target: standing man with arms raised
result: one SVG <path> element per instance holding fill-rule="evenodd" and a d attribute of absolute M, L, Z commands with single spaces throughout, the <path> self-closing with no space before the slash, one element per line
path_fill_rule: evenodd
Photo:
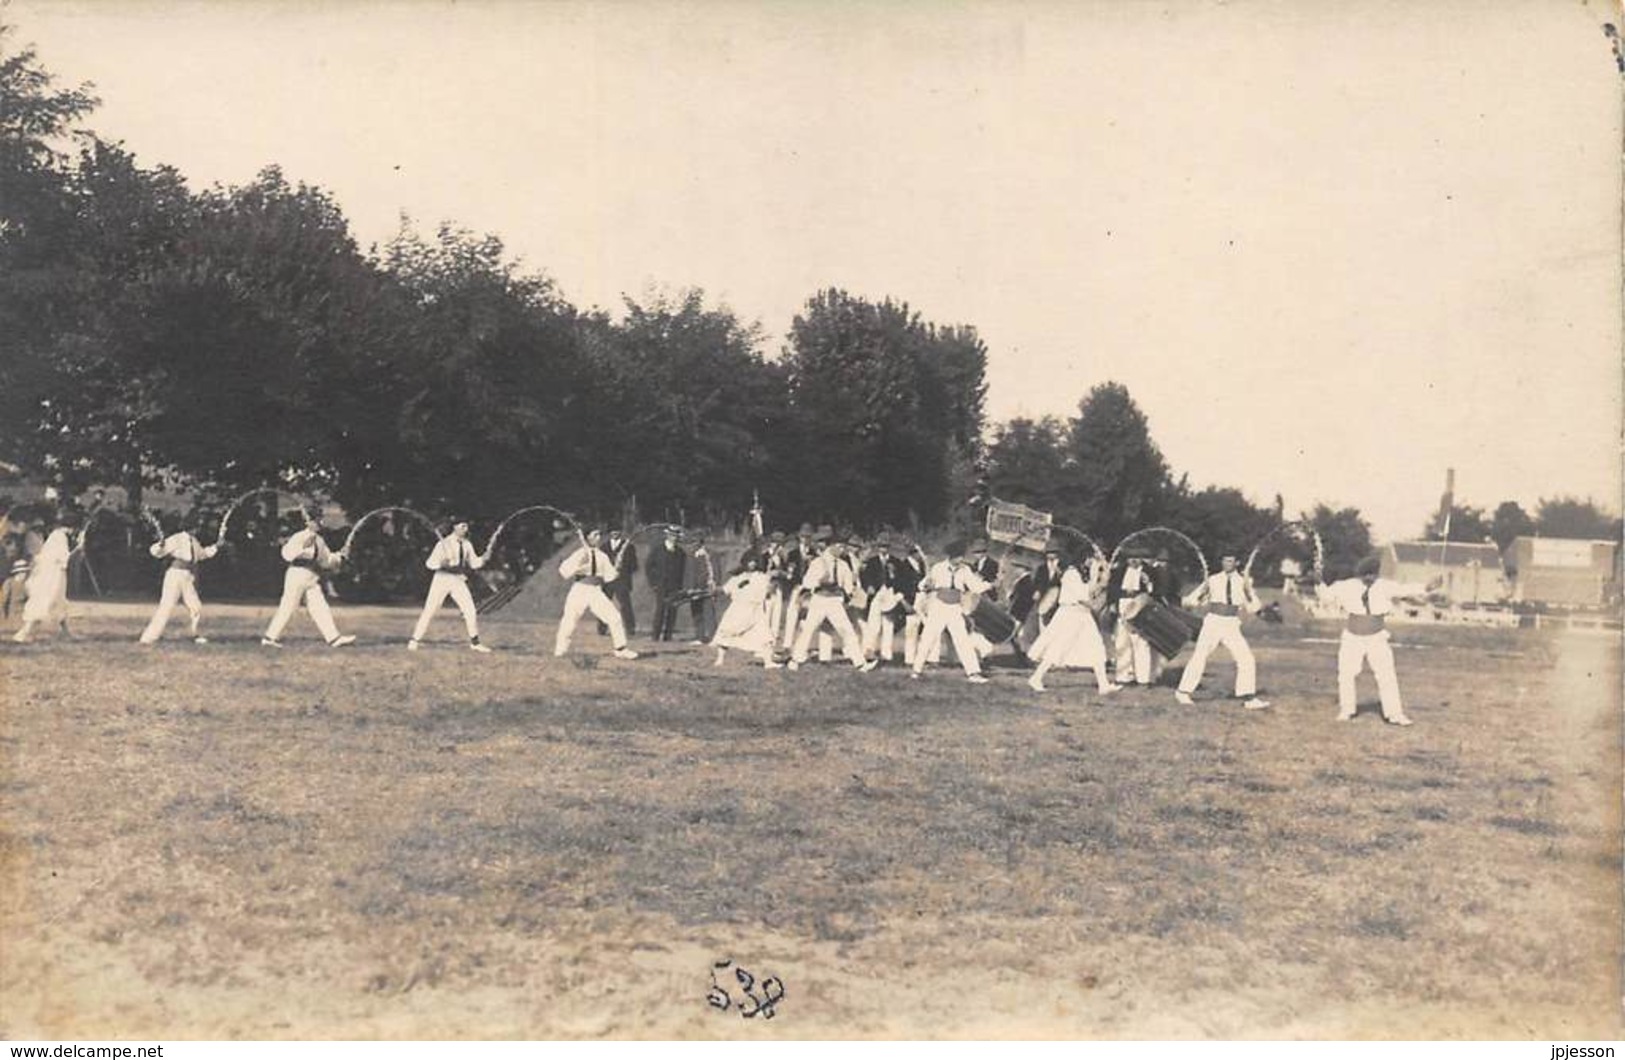
<path fill-rule="evenodd" d="M 949 545 L 949 557 L 929 568 L 920 586 L 919 596 L 929 598 L 920 640 L 915 652 L 910 678 L 919 679 L 926 663 L 936 653 L 945 632 L 948 636 L 970 683 L 987 683 L 988 679 L 982 673 L 962 605 L 965 594 L 988 592 L 992 587 L 979 576 L 965 557 L 966 549 L 962 543 L 955 542 Z"/>
<path fill-rule="evenodd" d="M 200 635 L 202 605 L 196 586 L 196 569 L 202 562 L 214 558 L 218 551 L 217 546 L 203 546 L 192 531 L 197 528 L 197 516 L 195 510 L 186 517 L 181 531 L 153 544 L 148 551 L 154 558 L 170 560 L 164 575 L 159 605 L 139 639 L 140 644 L 154 644 L 160 639 L 177 603 L 184 603 L 189 615 L 191 636 L 196 644 L 207 644 L 207 639 Z"/>
<path fill-rule="evenodd" d="M 866 662 L 860 639 L 847 614 L 845 600 L 858 588 L 851 566 L 841 557 L 838 541 L 832 536 L 823 541 L 823 551 L 811 561 L 803 578 L 802 587 L 808 594 L 807 615 L 800 628 L 793 646 L 789 669 L 795 671 L 806 661 L 813 638 L 827 622 L 840 637 L 843 652 L 855 668 L 866 671 L 873 669 L 875 663 Z"/>
<path fill-rule="evenodd" d="M 1426 584 L 1397 582 L 1379 577 L 1381 561 L 1371 556 L 1360 563 L 1354 578 L 1340 580 L 1320 589 L 1320 598 L 1333 601 L 1346 612 L 1346 625 L 1341 634 L 1338 655 L 1338 721 L 1353 720 L 1357 710 L 1356 681 L 1365 664 L 1369 663 L 1379 691 L 1382 714 L 1386 721 L 1397 726 L 1408 726 L 1413 723 L 1405 711 L 1397 677 L 1386 617 L 1393 612 L 1396 599 L 1424 596 L 1443 582 L 1440 578 Z"/>
<path fill-rule="evenodd" d="M 450 533 L 433 548 L 424 565 L 433 573 L 425 605 L 407 645 L 408 649 L 416 652 L 433 619 L 449 596 L 454 601 L 463 618 L 471 650 L 480 653 L 488 653 L 492 650 L 480 642 L 475 602 L 467 584 L 467 575 L 483 568 L 487 558 L 479 554 L 468 540 L 469 524 L 465 518 L 453 516 Z"/>
<path fill-rule="evenodd" d="M 321 584 L 321 573 L 335 570 L 342 565 L 345 557 L 330 550 L 320 533 L 320 511 L 307 509 L 303 512 L 304 526 L 290 537 L 281 550 L 282 559 L 288 564 L 285 573 L 283 594 L 278 608 L 261 640 L 262 645 L 282 649 L 281 635 L 302 601 L 328 646 L 336 648 L 354 644 L 356 637 L 339 634 Z"/>
<path fill-rule="evenodd" d="M 1189 606 L 1199 606 L 1205 602 L 1207 607 L 1191 660 L 1185 668 L 1176 693 L 1177 703 L 1193 705 L 1192 693 L 1198 688 L 1210 655 L 1217 647 L 1224 646 L 1236 662 L 1235 695 L 1248 710 L 1265 709 L 1270 703 L 1256 696 L 1256 661 L 1242 632 L 1242 616 L 1244 612 L 1256 613 L 1262 608 L 1249 581 L 1237 569 L 1237 556 L 1225 554 L 1221 561 L 1222 570 L 1211 576 L 1185 600 Z"/>
<path fill-rule="evenodd" d="M 619 572 L 600 547 L 603 537 L 601 531 L 595 528 L 586 534 L 581 548 L 565 559 L 558 568 L 561 576 L 572 583 L 566 598 L 555 640 L 554 656 L 558 657 L 566 654 L 576 626 L 587 611 L 609 627 L 615 658 L 636 660 L 638 653 L 628 648 L 626 634 L 617 609 L 605 592 L 603 586 L 616 580 Z"/>

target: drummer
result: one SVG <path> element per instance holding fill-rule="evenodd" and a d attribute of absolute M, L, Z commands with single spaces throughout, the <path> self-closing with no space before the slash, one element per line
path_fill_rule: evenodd
<path fill-rule="evenodd" d="M 1241 629 L 1243 612 L 1256 613 L 1262 609 L 1250 581 L 1238 569 L 1237 556 L 1226 554 L 1221 559 L 1221 571 L 1211 576 L 1186 598 L 1187 606 L 1207 605 L 1191 661 L 1186 666 L 1178 686 L 1176 701 L 1184 705 L 1194 705 L 1193 695 L 1200 683 L 1209 657 L 1216 647 L 1224 646 L 1236 661 L 1235 697 L 1243 700 L 1245 709 L 1254 710 L 1267 708 L 1270 704 L 1256 695 L 1256 662 Z"/>
<path fill-rule="evenodd" d="M 1134 619 L 1153 602 L 1153 571 L 1148 562 L 1149 557 L 1139 552 L 1128 553 L 1127 565 L 1117 583 L 1117 620 L 1114 636 L 1115 661 L 1114 668 L 1116 681 L 1125 684 L 1151 685 L 1156 682 L 1160 668 L 1160 658 L 1147 639 L 1134 628 Z"/>

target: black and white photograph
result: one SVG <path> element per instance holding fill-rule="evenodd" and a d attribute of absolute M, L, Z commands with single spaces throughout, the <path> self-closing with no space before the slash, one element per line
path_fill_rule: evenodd
<path fill-rule="evenodd" d="M 1617 0 L 1080 0 L 555 0 L 0 0 L 0 1038 L 15 1042 L 658 1040 L 1525 1041 L 1537 1049 L 1622 1037 L 1622 460 L 1625 17 Z"/>

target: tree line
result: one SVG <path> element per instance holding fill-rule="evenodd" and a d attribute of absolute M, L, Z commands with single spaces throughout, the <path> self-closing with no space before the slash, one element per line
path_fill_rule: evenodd
<path fill-rule="evenodd" d="M 1222 486 L 1197 490 L 1171 472 L 1126 388 L 1105 382 L 1085 395 L 1074 418 L 1014 419 L 986 434 L 987 346 L 973 326 L 930 322 L 901 301 L 824 288 L 807 298 L 772 357 L 765 331 L 692 288 L 624 300 L 617 314 L 572 306 L 549 275 L 516 263 L 500 239 L 445 224 L 426 234 L 407 218 L 384 246 L 362 249 L 332 196 L 269 165 L 249 184 L 193 191 L 171 166 L 149 166 L 84 126 L 98 103 L 88 86 L 64 87 L 0 24 L 0 456 L 76 496 L 94 484 L 122 485 L 134 503 L 153 485 L 215 499 L 266 483 L 333 499 L 353 512 L 388 503 L 489 516 L 542 500 L 596 519 L 722 524 L 740 520 L 758 490 L 774 524 L 827 523 L 858 529 L 940 526 L 964 519 L 977 489 L 1038 507 L 1108 543 L 1153 523 L 1181 529 L 1211 552 L 1244 551 L 1282 520 L 1301 516 L 1318 527 L 1334 560 L 1351 562 L 1371 549 L 1369 528 L 1357 509 L 1327 505 L 1292 515 Z"/>

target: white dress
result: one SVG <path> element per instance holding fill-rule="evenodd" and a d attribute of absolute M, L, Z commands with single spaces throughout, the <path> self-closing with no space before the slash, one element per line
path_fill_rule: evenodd
<path fill-rule="evenodd" d="M 1059 605 L 1054 615 L 1032 646 L 1029 656 L 1036 661 L 1051 661 L 1051 666 L 1090 668 L 1099 669 L 1105 665 L 1106 651 L 1094 613 L 1088 605 L 1089 587 L 1076 567 L 1070 567 L 1062 573 L 1059 592 Z"/>
<path fill-rule="evenodd" d="M 51 532 L 40 552 L 34 557 L 33 564 L 27 583 L 27 598 L 23 613 L 24 622 L 49 623 L 67 617 L 67 571 L 71 553 L 68 530 L 59 527 Z"/>
<path fill-rule="evenodd" d="M 769 617 L 768 603 L 773 584 L 768 574 L 762 572 L 746 571 L 730 579 L 722 589 L 731 601 L 721 619 L 712 641 L 713 646 L 721 648 L 736 648 L 756 653 L 766 652 L 772 644 L 772 627 Z"/>

